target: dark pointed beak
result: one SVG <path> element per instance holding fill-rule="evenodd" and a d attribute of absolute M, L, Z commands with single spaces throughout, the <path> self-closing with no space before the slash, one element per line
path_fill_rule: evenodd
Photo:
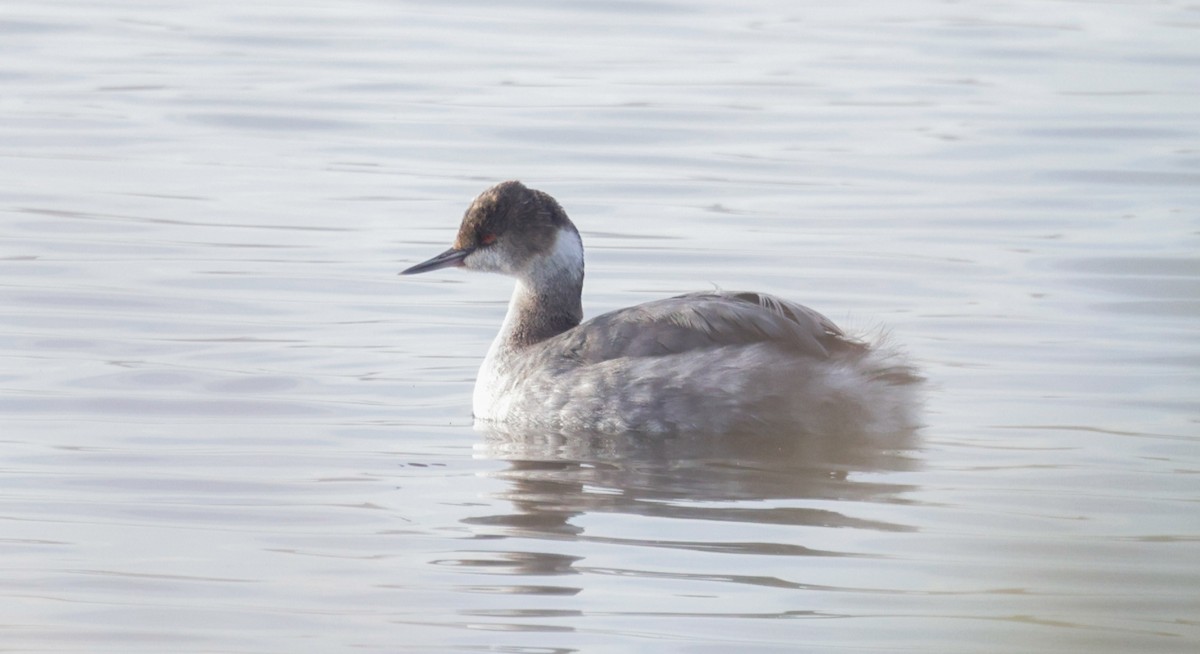
<path fill-rule="evenodd" d="M 460 249 L 452 248 L 426 261 L 413 266 L 398 274 L 405 275 L 418 274 L 443 268 L 459 266 L 463 265 L 463 260 L 475 250 L 473 248 L 467 249 Z"/>

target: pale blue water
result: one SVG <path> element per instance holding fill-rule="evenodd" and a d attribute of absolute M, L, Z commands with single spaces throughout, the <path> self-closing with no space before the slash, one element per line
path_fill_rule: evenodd
<path fill-rule="evenodd" d="M 0 15 L 0 651 L 21 652 L 793 652 L 1188 652 L 1200 647 L 1200 84 L 1200 14 L 1188 3 L 965 2 L 791 3 L 137 3 L 7 2 Z M 621 443 L 563 443 L 557 461 L 513 462 L 470 427 L 473 374 L 503 314 L 510 282 L 451 270 L 410 279 L 395 272 L 446 248 L 467 202 L 489 183 L 513 177 L 556 195 L 580 227 L 588 250 L 587 313 L 714 285 L 777 292 L 861 329 L 887 328 L 930 377 L 925 428 L 911 451 L 769 453 Z"/>

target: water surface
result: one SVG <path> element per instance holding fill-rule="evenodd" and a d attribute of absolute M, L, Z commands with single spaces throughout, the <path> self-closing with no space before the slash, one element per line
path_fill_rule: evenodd
<path fill-rule="evenodd" d="M 1199 20 L 1187 3 L 935 2 L 800 4 L 780 2 L 432 3 L 134 3 L 8 3 L 0 19 L 0 160 L 0 552 L 0 650 L 64 652 L 727 652 L 731 651 L 1186 652 L 1200 647 L 1200 433 L 1200 221 Z M 711 286 L 774 292 L 905 345 L 929 379 L 923 431 L 906 447 L 773 449 L 550 440 L 514 450 L 472 429 L 469 402 L 475 370 L 502 316 L 511 282 L 453 271 L 400 279 L 395 272 L 446 248 L 467 201 L 488 184 L 513 177 L 556 195 L 581 229 L 588 251 L 587 313 Z"/>

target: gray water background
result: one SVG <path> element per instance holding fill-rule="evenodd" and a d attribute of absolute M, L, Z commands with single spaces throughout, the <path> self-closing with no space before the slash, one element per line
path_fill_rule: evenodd
<path fill-rule="evenodd" d="M 0 652 L 1192 652 L 1200 645 L 1200 8 L 1189 2 L 515 2 L 10 2 L 0 12 Z M 586 449 L 537 464 L 504 460 L 470 426 L 470 392 L 476 368 L 502 317 L 511 281 L 453 271 L 401 279 L 396 271 L 447 248 L 466 203 L 486 185 L 513 177 L 556 195 L 579 226 L 588 249 L 587 314 L 712 286 L 774 292 L 904 345 L 930 380 L 918 447 L 839 461 L 651 451 L 606 456 Z"/>

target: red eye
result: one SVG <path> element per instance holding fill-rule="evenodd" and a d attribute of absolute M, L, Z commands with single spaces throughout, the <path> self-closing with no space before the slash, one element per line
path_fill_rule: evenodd
<path fill-rule="evenodd" d="M 482 234 L 479 238 L 480 242 L 484 245 L 490 245 L 495 242 L 497 238 L 495 234 L 490 232 Z"/>

